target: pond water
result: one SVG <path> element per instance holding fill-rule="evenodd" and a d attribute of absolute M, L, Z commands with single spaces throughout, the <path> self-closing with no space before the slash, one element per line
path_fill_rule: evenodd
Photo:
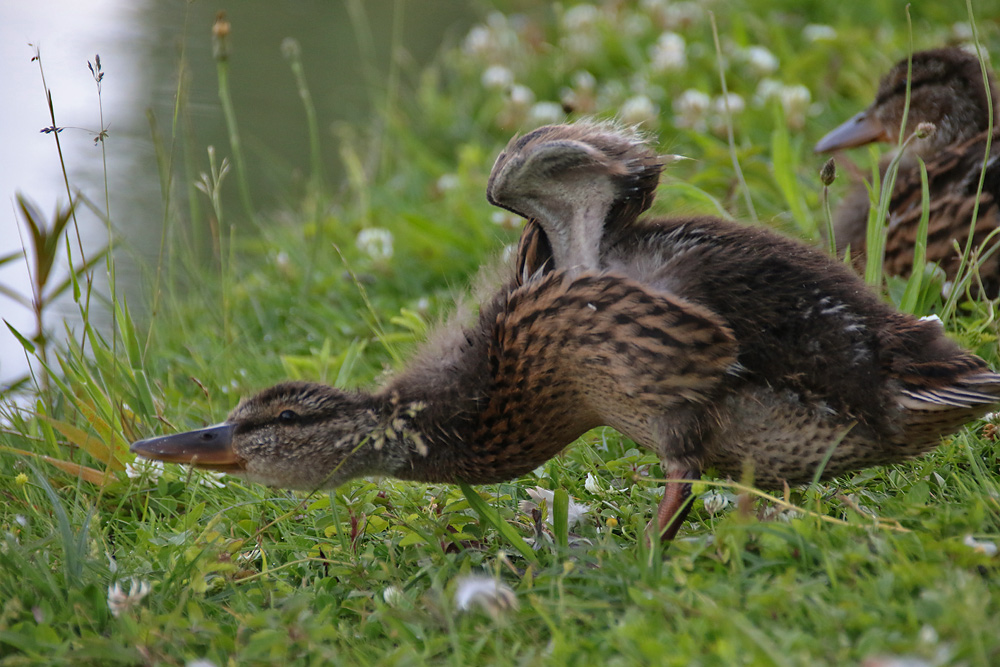
<path fill-rule="evenodd" d="M 393 49 L 393 24 L 397 25 L 398 42 L 413 70 L 427 63 L 448 43 L 458 42 L 478 16 L 476 4 L 451 0 L 298 0 L 280 3 L 269 0 L 218 0 L 212 4 L 179 0 L 46 0 L 38 3 L 6 2 L 0 9 L 0 53 L 7 81 L 0 116 L 0 194 L 10 203 L 0 211 L 0 257 L 21 248 L 24 231 L 16 212 L 15 192 L 23 192 L 48 216 L 68 197 L 53 136 L 39 131 L 51 125 L 38 63 L 31 61 L 38 47 L 58 126 L 68 128 L 59 135 L 72 192 L 80 191 L 102 208 L 106 206 L 104 157 L 93 139 L 101 124 L 97 88 L 88 66 L 99 53 L 104 74 L 101 102 L 109 135 L 106 145 L 111 218 L 140 256 L 155 256 L 163 213 L 155 155 L 147 113 L 154 114 L 161 131 L 169 134 L 182 52 L 189 71 L 189 110 L 195 147 L 217 146 L 220 157 L 229 153 L 212 52 L 211 32 L 217 11 L 224 11 L 231 26 L 230 74 L 234 105 L 249 164 L 250 186 L 259 208 L 280 206 L 293 174 L 309 171 L 309 150 L 302 106 L 281 45 L 290 36 L 299 42 L 306 74 L 317 110 L 328 182 L 338 180 L 337 146 L 331 127 L 340 122 L 362 124 L 372 117 L 372 88 L 384 85 Z M 28 360 L 7 327 L 0 327 L 0 387 L 28 372 Z M 0 294 L 0 317 L 27 336 L 35 333 L 31 310 Z M 79 221 L 86 253 L 104 245 L 108 235 L 100 216 L 80 209 Z M 23 260 L 0 265 L 0 283 L 30 297 L 30 280 Z M 67 299 L 49 313 L 48 327 L 63 336 L 60 318 L 73 325 L 76 306 Z M 207 156 L 203 154 L 198 170 L 207 170 Z"/>

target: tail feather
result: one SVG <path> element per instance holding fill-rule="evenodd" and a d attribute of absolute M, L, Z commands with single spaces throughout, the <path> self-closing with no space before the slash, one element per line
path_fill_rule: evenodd
<path fill-rule="evenodd" d="M 906 410 L 923 411 L 971 410 L 985 412 L 989 406 L 1000 403 L 1000 374 L 989 371 L 964 376 L 952 384 L 934 388 L 903 388 L 899 400 L 900 405 Z"/>

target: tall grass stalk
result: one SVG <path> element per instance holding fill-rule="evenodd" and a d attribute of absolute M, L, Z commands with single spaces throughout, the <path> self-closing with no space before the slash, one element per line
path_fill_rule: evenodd
<path fill-rule="evenodd" d="M 322 219 L 324 182 L 320 136 L 315 107 L 305 74 L 299 42 L 292 38 L 286 38 L 282 43 L 281 49 L 291 69 L 299 96 L 305 112 L 310 152 L 310 175 L 308 180 L 305 204 L 307 208 L 306 214 L 313 223 L 315 237 L 302 289 L 303 295 L 309 289 L 318 257 L 325 248 Z"/>
<path fill-rule="evenodd" d="M 219 269 L 219 282 L 222 298 L 222 316 L 224 331 L 224 339 L 227 346 L 233 343 L 230 314 L 230 294 L 232 286 L 231 271 L 234 265 L 234 245 L 231 238 L 235 231 L 235 227 L 227 228 L 222 197 L 222 185 L 230 170 L 230 162 L 225 157 L 218 163 L 214 147 L 208 146 L 209 170 L 201 175 L 201 180 L 196 183 L 196 187 L 208 197 L 214 212 L 214 216 L 211 227 Z"/>
<path fill-rule="evenodd" d="M 316 197 L 323 184 L 323 168 L 322 163 L 320 135 L 315 107 L 305 74 L 299 42 L 293 38 L 287 38 L 282 42 L 281 49 L 283 54 L 288 62 L 294 77 L 297 90 L 305 112 L 310 154 L 310 197 Z"/>
<path fill-rule="evenodd" d="M 954 314 L 959 300 L 964 294 L 973 274 L 977 272 L 977 267 L 968 267 L 969 259 L 972 255 L 975 228 L 978 217 L 980 199 L 984 185 L 986 173 L 990 161 L 993 133 L 987 131 L 982 170 L 978 181 L 972 214 L 969 225 L 969 231 L 965 246 L 961 254 L 960 264 L 954 283 L 943 308 L 943 317 L 946 319 Z M 986 90 L 988 128 L 994 128 L 994 110 L 988 71 L 972 6 L 971 0 L 966 0 L 966 7 L 977 56 L 979 58 L 983 83 Z M 980 247 L 990 249 L 980 261 L 998 251 L 996 247 L 990 248 L 990 244 L 1000 231 L 994 229 Z"/>
<path fill-rule="evenodd" d="M 147 117 L 157 162 L 162 210 L 160 218 L 160 237 L 150 302 L 150 324 L 143 347 L 144 352 L 150 349 L 155 329 L 151 324 L 159 312 L 165 280 L 173 280 L 166 263 L 170 255 L 168 249 L 170 235 L 173 228 L 172 222 L 176 216 L 173 205 L 174 164 L 181 122 L 185 116 L 189 75 L 189 66 L 187 58 L 187 45 L 191 7 L 186 4 L 181 38 L 169 142 L 164 142 L 155 115 L 149 110 Z M 192 225 L 201 221 L 192 153 L 185 145 L 185 185 Z M 200 238 L 200 234 L 191 234 L 196 239 Z"/>
<path fill-rule="evenodd" d="M 829 198 L 829 186 L 833 183 L 836 178 L 836 163 L 834 158 L 830 158 L 823 166 L 820 171 L 820 179 L 822 184 L 821 199 L 824 225 L 826 236 L 826 244 L 831 256 L 836 257 L 838 252 L 835 236 L 832 216 Z"/>
<path fill-rule="evenodd" d="M 899 167 L 906 146 L 913 140 L 913 136 L 906 137 L 906 130 L 911 96 L 913 44 L 912 39 L 912 23 L 909 4 L 905 8 L 909 42 L 904 107 L 899 129 L 896 154 L 888 166 L 882 180 L 876 205 L 869 208 L 866 243 L 866 263 L 864 277 L 867 284 L 880 289 L 884 282 L 883 268 L 888 219 L 888 211 L 892 198 Z"/>
<path fill-rule="evenodd" d="M 923 160 L 918 157 L 917 159 L 921 177 L 921 216 L 919 220 L 915 243 L 911 274 L 907 282 L 900 304 L 900 309 L 906 312 L 918 314 L 926 267 L 926 257 L 930 207 L 928 177 L 926 166 Z"/>
<path fill-rule="evenodd" d="M 219 12 L 213 27 L 213 55 L 215 59 L 218 82 L 218 93 L 227 128 L 230 146 L 236 168 L 237 183 L 241 201 L 248 220 L 254 221 L 256 217 L 249 186 L 249 182 L 235 110 L 232 100 L 229 81 L 229 44 L 231 25 L 226 19 L 224 12 Z"/>
<path fill-rule="evenodd" d="M 730 110 L 728 92 L 726 82 L 724 61 L 714 12 L 708 11 L 715 48 L 718 70 L 725 110 L 725 123 L 728 143 L 733 169 L 741 188 L 748 213 L 754 222 L 758 222 L 758 217 L 752 199 L 751 193 L 739 163 L 735 144 L 732 120 L 732 115 Z"/>

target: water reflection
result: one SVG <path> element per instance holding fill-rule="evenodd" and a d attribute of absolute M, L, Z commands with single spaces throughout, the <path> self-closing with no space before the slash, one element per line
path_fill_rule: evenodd
<path fill-rule="evenodd" d="M 11 204 L 0 213 L 0 257 L 22 246 L 13 193 L 23 191 L 48 213 L 68 199 L 53 138 L 38 131 L 51 124 L 38 69 L 29 42 L 39 47 L 59 126 L 70 128 L 60 134 L 72 191 L 81 191 L 101 209 L 106 207 L 102 153 L 93 138 L 100 125 L 97 88 L 86 63 L 99 53 L 105 73 L 102 97 L 105 123 L 108 129 L 107 160 L 111 220 L 140 255 L 155 255 L 164 210 L 147 112 L 151 112 L 165 136 L 171 132 L 180 61 L 185 62 L 190 145 L 200 147 L 194 170 L 208 170 L 204 147 L 215 145 L 221 155 L 229 154 L 224 123 L 218 100 L 216 71 L 211 48 L 211 28 L 218 10 L 225 10 L 232 27 L 230 69 L 233 99 L 244 142 L 255 206 L 264 209 L 293 202 L 296 174 L 308 171 L 308 141 L 302 106 L 280 43 L 289 36 L 298 40 L 318 116 L 327 181 L 338 181 L 337 142 L 330 128 L 335 122 L 366 123 L 372 114 L 373 89 L 384 85 L 392 54 L 394 19 L 402 18 L 396 23 L 404 61 L 416 68 L 428 62 L 446 41 L 458 41 L 476 16 L 471 2 L 428 0 L 407 3 L 400 0 L 299 0 L 287 3 L 258 0 L 204 2 L 113 0 L 49 0 L 43 3 L 5 3 L 0 10 L 0 54 L 8 80 L 5 104 L 0 105 L 0 191 Z M 0 384 L 28 371 L 19 344 L 4 327 L 0 331 Z M 30 311 L 0 295 L 0 316 L 25 334 L 34 334 Z M 80 224 L 89 251 L 105 243 L 108 234 L 99 215 L 81 212 Z M 22 261 L 0 266 L 0 282 L 30 295 L 27 271 Z M 74 305 L 68 302 L 50 316 L 73 321 Z"/>

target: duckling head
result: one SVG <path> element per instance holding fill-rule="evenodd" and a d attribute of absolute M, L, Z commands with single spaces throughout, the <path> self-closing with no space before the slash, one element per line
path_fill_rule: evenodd
<path fill-rule="evenodd" d="M 646 137 L 633 128 L 624 128 L 612 123 L 579 122 L 571 125 L 545 126 L 511 140 L 494 164 L 487 187 L 487 197 L 490 203 L 538 222 L 552 241 L 555 265 L 568 269 L 595 268 L 606 221 L 611 220 L 620 226 L 633 221 L 652 204 L 661 171 L 665 163 L 677 156 L 660 156 L 649 147 Z"/>
<path fill-rule="evenodd" d="M 267 389 L 241 402 L 223 423 L 197 430 L 136 441 L 129 450 L 138 455 L 167 462 L 186 463 L 201 468 L 219 470 L 271 486 L 308 490 L 334 487 L 350 479 L 370 474 L 389 474 L 403 463 L 405 455 L 379 428 L 380 418 L 372 398 L 363 394 L 346 392 L 319 383 L 287 382 Z"/>
<path fill-rule="evenodd" d="M 932 156 L 945 147 L 985 131 L 988 125 L 988 93 L 996 100 L 992 79 L 987 90 L 978 58 L 959 48 L 943 48 L 913 53 L 911 65 L 908 58 L 900 59 L 881 80 L 875 100 L 870 106 L 824 136 L 815 146 L 815 152 L 827 152 L 859 146 L 878 141 L 894 143 L 898 141 L 905 111 L 906 119 L 903 138 L 909 137 L 921 123 L 932 123 L 936 129 L 925 138 L 914 140 L 907 151 L 925 158 Z M 909 110 L 906 110 L 908 78 L 909 82 Z"/>

